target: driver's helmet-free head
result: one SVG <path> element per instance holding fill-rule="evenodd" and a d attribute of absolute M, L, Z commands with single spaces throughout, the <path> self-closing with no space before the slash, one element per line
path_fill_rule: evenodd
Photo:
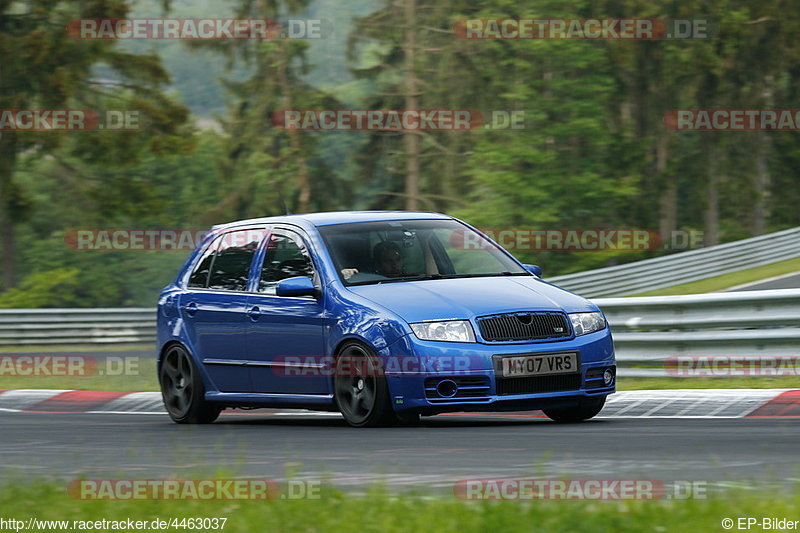
<path fill-rule="evenodd" d="M 373 250 L 373 258 L 377 273 L 387 277 L 400 277 L 403 273 L 403 261 L 400 247 L 395 243 L 391 241 L 384 241 L 377 244 Z"/>

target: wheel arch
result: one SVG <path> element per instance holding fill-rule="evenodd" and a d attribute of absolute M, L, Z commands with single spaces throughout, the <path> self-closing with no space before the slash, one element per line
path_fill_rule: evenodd
<path fill-rule="evenodd" d="M 345 345 L 352 343 L 356 343 L 365 347 L 374 354 L 378 353 L 375 347 L 369 340 L 355 334 L 351 334 L 339 339 L 333 350 L 332 356 L 337 357 Z"/>

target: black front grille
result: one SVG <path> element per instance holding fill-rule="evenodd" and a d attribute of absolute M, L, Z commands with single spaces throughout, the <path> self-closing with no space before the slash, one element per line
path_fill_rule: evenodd
<path fill-rule="evenodd" d="M 586 371 L 586 378 L 589 379 L 601 378 L 606 368 L 607 367 L 598 367 L 594 368 L 591 368 Z"/>
<path fill-rule="evenodd" d="M 477 322 L 482 338 L 487 341 L 520 341 L 525 340 L 558 339 L 571 337 L 571 329 L 566 317 L 563 313 L 553 312 L 526 312 L 522 313 L 505 314 L 479 318 Z"/>
<path fill-rule="evenodd" d="M 558 392 L 576 390 L 580 388 L 582 378 L 580 374 L 564 374 L 560 375 L 535 376 L 512 378 L 496 378 L 497 395 L 526 394 Z"/>

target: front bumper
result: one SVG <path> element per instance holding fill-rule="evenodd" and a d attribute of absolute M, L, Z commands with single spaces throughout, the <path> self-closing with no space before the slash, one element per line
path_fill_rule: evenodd
<path fill-rule="evenodd" d="M 426 415 L 456 411 L 517 411 L 576 406 L 581 399 L 604 396 L 615 392 L 616 378 L 616 363 L 610 330 L 606 328 L 601 331 L 564 341 L 513 343 L 462 343 L 422 341 L 412 334 L 404 337 L 382 351 L 379 355 L 386 358 L 413 357 L 419 364 L 413 368 L 392 369 L 387 367 L 386 375 L 394 410 L 400 412 L 411 411 Z M 495 358 L 512 355 L 545 354 L 563 352 L 578 353 L 578 372 L 531 377 L 502 378 L 495 370 Z M 437 386 L 444 379 L 456 384 L 456 392 L 452 396 L 439 394 Z M 611 369 L 615 376 L 611 386 L 605 386 L 602 375 L 605 369 Z"/>

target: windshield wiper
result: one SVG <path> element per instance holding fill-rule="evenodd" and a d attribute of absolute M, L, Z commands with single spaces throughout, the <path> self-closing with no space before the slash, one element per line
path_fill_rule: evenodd
<path fill-rule="evenodd" d="M 434 279 L 445 279 L 468 278 L 491 277 L 506 276 L 510 276 L 527 275 L 527 273 L 525 272 L 516 273 L 507 271 L 502 271 L 504 272 L 490 273 L 459 274 L 447 275 L 437 275 Z"/>
<path fill-rule="evenodd" d="M 389 283 L 409 281 L 420 281 L 444 279 L 476 278 L 483 277 L 510 276 L 517 276 L 528 275 L 528 272 L 520 272 L 516 273 L 507 271 L 496 273 L 468 274 L 434 274 L 415 276 L 411 276 L 395 278 L 390 278 L 372 283 Z"/>
<path fill-rule="evenodd" d="M 377 281 L 378 284 L 384 283 L 388 283 L 408 281 L 416 281 L 438 279 L 443 279 L 446 277 L 439 274 L 430 274 L 432 275 L 410 276 L 401 277 L 393 278 L 389 278 L 382 280 Z"/>

